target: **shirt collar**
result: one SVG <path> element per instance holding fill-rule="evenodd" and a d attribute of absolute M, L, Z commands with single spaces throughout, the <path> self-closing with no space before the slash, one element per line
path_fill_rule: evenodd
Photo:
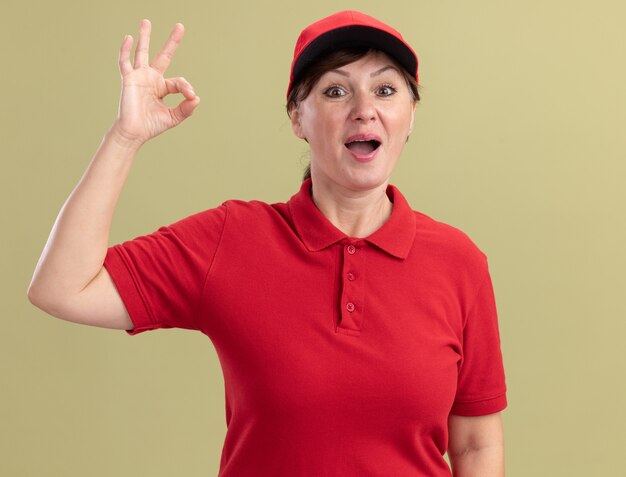
<path fill-rule="evenodd" d="M 316 206 L 310 194 L 311 186 L 311 179 L 309 178 L 303 182 L 299 191 L 287 202 L 297 233 L 309 251 L 319 251 L 337 242 L 350 238 L 330 222 Z M 385 192 L 393 204 L 392 214 L 388 220 L 377 230 L 363 240 L 372 244 L 393 256 L 403 259 L 407 257 L 414 241 L 416 230 L 416 222 L 415 215 L 405 198 L 395 186 L 389 184 Z"/>

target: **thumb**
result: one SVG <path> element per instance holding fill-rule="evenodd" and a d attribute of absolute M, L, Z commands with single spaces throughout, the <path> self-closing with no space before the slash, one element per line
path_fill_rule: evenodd
<path fill-rule="evenodd" d="M 170 114 L 175 124 L 178 124 L 191 115 L 200 102 L 200 96 L 196 96 L 192 99 L 186 99 L 182 101 L 174 108 L 170 108 Z"/>

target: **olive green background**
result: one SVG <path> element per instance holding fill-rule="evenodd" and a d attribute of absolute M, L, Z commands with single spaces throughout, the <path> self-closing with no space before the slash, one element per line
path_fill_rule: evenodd
<path fill-rule="evenodd" d="M 395 26 L 418 51 L 423 99 L 417 109 L 415 130 L 391 181 L 401 189 L 414 208 L 465 231 L 488 256 L 497 299 L 510 405 L 504 413 L 507 476 L 618 476 L 625 440 L 625 371 L 626 167 L 626 65 L 625 3 L 618 1 L 394 1 L 236 2 L 143 0 L 95 2 L 61 0 L 56 2 L 4 2 L 1 30 L 3 107 L 1 111 L 2 159 L 2 252 L 0 260 L 3 312 L 0 339 L 0 476 L 216 476 L 225 429 L 223 378 L 213 346 L 203 334 L 182 330 L 161 330 L 130 337 L 123 332 L 78 325 L 53 318 L 30 304 L 25 291 L 56 217 L 116 115 L 120 89 L 117 54 L 125 33 L 137 37 L 140 18 L 152 20 L 151 59 L 177 20 L 185 24 L 187 33 L 166 75 L 188 77 L 203 100 L 191 119 L 147 143 L 137 156 L 114 216 L 109 244 L 122 242 L 232 198 L 284 201 L 297 191 L 307 158 L 307 145 L 293 136 L 283 105 L 294 42 L 302 27 L 339 9 L 359 9 Z"/>

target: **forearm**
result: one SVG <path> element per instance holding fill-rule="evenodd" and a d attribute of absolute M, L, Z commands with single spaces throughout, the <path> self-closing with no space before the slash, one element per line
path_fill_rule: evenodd
<path fill-rule="evenodd" d="M 502 445 L 493 445 L 472 449 L 468 449 L 464 452 L 459 454 L 448 454 L 450 460 L 453 477 L 504 477 L 504 450 Z"/>
<path fill-rule="evenodd" d="M 80 180 L 67 199 L 56 220 L 35 270 L 29 289 L 29 296 L 45 303 L 49 300 L 61 300 L 65 297 L 79 293 L 100 271 L 107 251 L 110 228 L 115 207 L 140 145 L 124 138 L 118 131 L 115 122 L 104 136 L 100 145 Z"/>

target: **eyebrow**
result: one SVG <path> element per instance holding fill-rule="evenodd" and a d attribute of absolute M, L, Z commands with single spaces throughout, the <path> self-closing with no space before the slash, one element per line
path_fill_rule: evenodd
<path fill-rule="evenodd" d="M 395 66 L 391 65 L 387 65 L 376 71 L 370 74 L 370 78 L 378 75 L 389 69 L 393 69 L 399 72 L 399 71 Z M 335 70 L 331 70 L 331 71 L 347 77 L 351 77 L 349 73 L 343 70 L 339 69 L 333 69 Z"/>

